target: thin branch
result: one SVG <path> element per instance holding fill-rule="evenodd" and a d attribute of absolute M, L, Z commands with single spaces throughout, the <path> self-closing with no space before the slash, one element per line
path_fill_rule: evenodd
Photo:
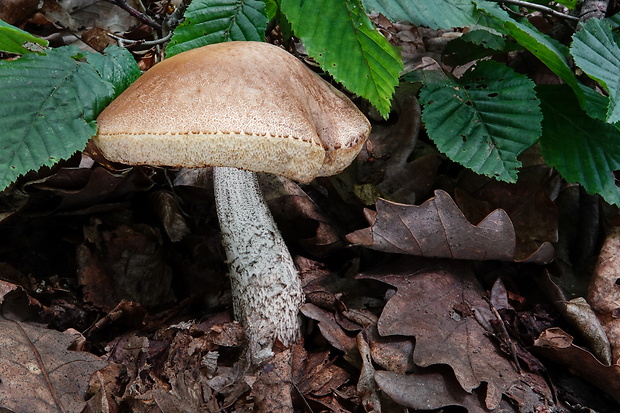
<path fill-rule="evenodd" d="M 108 35 L 114 39 L 118 42 L 119 46 L 124 47 L 143 46 L 147 48 L 159 45 L 165 43 L 171 39 L 172 35 L 172 31 L 165 36 L 159 39 L 147 41 L 145 40 L 134 40 L 126 39 L 108 32 Z"/>
<path fill-rule="evenodd" d="M 181 2 L 174 11 L 174 12 L 169 15 L 164 19 L 163 24 L 163 34 L 167 34 L 168 32 L 172 32 L 184 19 L 184 14 L 188 6 L 191 2 L 191 0 L 182 0 Z"/>
<path fill-rule="evenodd" d="M 126 0 L 107 0 L 110 2 L 115 4 L 124 10 L 128 12 L 128 13 L 142 22 L 159 31 L 162 29 L 161 24 L 157 23 L 144 13 L 137 10 L 129 5 Z"/>
<path fill-rule="evenodd" d="M 569 15 L 558 11 L 552 8 L 542 5 L 521 0 L 491 0 L 498 3 L 503 4 L 510 4 L 530 9 L 539 11 L 546 14 L 552 15 L 559 18 L 570 20 L 579 21 L 579 17 Z"/>

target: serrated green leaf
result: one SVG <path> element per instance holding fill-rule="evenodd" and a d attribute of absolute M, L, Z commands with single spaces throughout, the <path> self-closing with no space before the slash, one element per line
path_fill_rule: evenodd
<path fill-rule="evenodd" d="M 620 170 L 620 130 L 599 120 L 591 118 L 583 111 L 575 97 L 565 85 L 549 85 L 536 87 L 540 98 L 544 117 L 543 123 L 543 132 L 540 141 L 542 153 L 547 163 L 556 168 L 567 181 L 580 183 L 587 192 L 600 194 L 606 201 L 612 204 L 620 205 L 620 190 L 616 185 L 614 171 Z"/>
<path fill-rule="evenodd" d="M 489 20 L 490 24 L 499 31 L 514 38 L 520 44 L 545 64 L 553 72 L 571 87 L 582 107 L 592 118 L 604 119 L 605 115 L 601 111 L 601 107 L 607 102 L 607 98 L 596 93 L 591 89 L 579 82 L 567 60 L 569 56 L 569 49 L 558 41 L 537 30 L 527 20 L 517 21 L 512 19 L 507 12 L 486 2 L 477 2 L 479 9 L 495 20 Z"/>
<path fill-rule="evenodd" d="M 133 56 L 127 49 L 112 45 L 105 49 L 103 54 L 97 53 L 90 53 L 85 56 L 87 60 L 97 71 L 103 80 L 109 82 L 114 86 L 115 96 L 119 95 L 142 74 Z"/>
<path fill-rule="evenodd" d="M 296 35 L 302 39 L 308 53 L 328 72 L 339 82 L 352 92 L 369 100 L 378 110 L 381 115 L 385 117 L 389 114 L 392 95 L 397 84 L 400 72 L 404 68 L 399 51 L 388 42 L 375 28 L 358 0 L 282 0 L 281 9 L 290 23 Z"/>
<path fill-rule="evenodd" d="M 573 36 L 573 40 L 570 51 L 577 65 L 589 76 L 597 81 L 607 90 L 609 97 L 609 105 L 605 120 L 609 123 L 614 123 L 620 121 L 620 49 L 614 40 L 612 30 L 608 22 L 597 19 L 591 19 L 582 25 L 582 30 L 576 32 Z"/>
<path fill-rule="evenodd" d="M 103 102 L 108 101 L 114 92 L 111 84 L 102 80 L 96 70 L 88 64 L 73 59 L 81 52 L 75 47 L 65 47 L 57 49 L 49 50 L 46 55 L 29 54 L 13 61 L 0 61 L 0 88 L 2 92 L 0 103 L 0 189 L 5 188 L 20 175 L 45 165 L 49 166 L 83 148 L 88 140 L 96 131 L 95 118 Z"/>
<path fill-rule="evenodd" d="M 265 2 L 258 0 L 195 0 L 190 3 L 185 13 L 185 19 L 182 24 L 177 27 L 166 49 L 167 57 L 205 45 L 229 41 L 264 41 L 266 27 L 268 20 L 265 9 Z"/>
<path fill-rule="evenodd" d="M 514 182 L 517 178 L 517 169 L 522 165 L 516 157 L 537 142 L 541 132 L 540 124 L 542 117 L 532 81 L 502 64 L 490 61 L 482 61 L 477 64 L 474 70 L 467 72 L 460 80 L 452 79 L 440 81 L 429 78 L 420 92 L 420 100 L 423 105 L 422 119 L 426 125 L 428 135 L 436 144 L 439 150 L 452 159 L 480 174 L 486 175 L 503 181 Z"/>
<path fill-rule="evenodd" d="M 516 21 L 505 11 L 495 5 L 484 2 L 477 2 L 479 9 L 493 19 L 493 27 L 499 31 L 514 38 L 517 42 L 533 54 L 545 64 L 551 70 L 574 89 L 576 93 L 581 94 L 579 83 L 571 68 L 567 62 L 568 54 L 568 48 L 556 40 L 542 33 L 529 24 L 527 21 Z"/>
<path fill-rule="evenodd" d="M 363 0 L 365 8 L 370 12 L 376 12 L 382 14 L 392 21 L 405 21 L 410 22 L 416 25 L 424 26 L 435 29 L 469 26 L 479 22 L 480 16 L 472 0 Z"/>
<path fill-rule="evenodd" d="M 0 51 L 17 54 L 26 54 L 32 52 L 41 52 L 47 47 L 49 43 L 48 41 L 37 37 L 5 22 L 0 19 Z"/>

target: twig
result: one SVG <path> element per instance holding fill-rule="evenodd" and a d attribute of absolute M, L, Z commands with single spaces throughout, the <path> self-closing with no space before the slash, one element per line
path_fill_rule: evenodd
<path fill-rule="evenodd" d="M 142 22 L 159 31 L 162 29 L 161 24 L 157 23 L 144 13 L 137 10 L 129 5 L 126 0 L 107 0 L 110 2 L 115 4 L 124 10 L 128 12 L 128 13 Z"/>
<path fill-rule="evenodd" d="M 579 21 L 579 17 L 569 15 L 558 11 L 552 8 L 542 5 L 521 0 L 492 0 L 501 4 L 512 4 L 517 6 L 529 8 L 530 9 L 539 11 L 543 13 L 552 15 L 559 18 L 570 20 Z"/>
<path fill-rule="evenodd" d="M 145 46 L 147 48 L 162 44 L 170 40 L 172 36 L 172 32 L 169 32 L 167 35 L 159 39 L 147 41 L 145 40 L 134 40 L 126 39 L 108 32 L 108 36 L 109 36 L 116 40 L 121 47 Z"/>
<path fill-rule="evenodd" d="M 171 32 L 184 20 L 184 14 L 188 6 L 191 2 L 191 0 L 182 0 L 176 9 L 168 16 L 164 19 L 163 24 L 163 34 L 168 34 L 166 33 Z"/>

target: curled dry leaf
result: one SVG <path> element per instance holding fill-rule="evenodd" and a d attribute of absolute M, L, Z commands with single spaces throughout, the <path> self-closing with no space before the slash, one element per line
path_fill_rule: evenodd
<path fill-rule="evenodd" d="M 605 364 L 610 365 L 612 361 L 611 349 L 609 341 L 602 326 L 593 310 L 587 301 L 582 297 L 578 297 L 561 304 L 564 306 L 564 314 L 572 324 L 578 328 L 582 336 L 593 352 L 595 356 Z"/>
<path fill-rule="evenodd" d="M 516 237 L 513 225 L 505 211 L 498 209 L 489 214 L 477 225 L 472 225 L 466 218 L 446 192 L 437 189 L 434 197 L 418 206 L 394 203 L 379 199 L 376 205 L 377 212 L 366 216 L 372 226 L 346 235 L 349 242 L 385 252 L 431 257 L 477 260 L 496 260 L 511 261 L 515 260 Z M 554 260 L 554 247 L 548 242 L 544 242 L 534 253 L 519 262 L 530 262 L 544 264 Z"/>
<path fill-rule="evenodd" d="M 67 350 L 77 338 L 75 333 L 61 332 L 19 322 L 0 319 L 0 374 L 1 378 L 0 395 L 0 406 L 15 412 L 24 412 L 55 413 L 60 411 L 67 412 L 81 412 L 85 405 L 85 394 L 89 384 L 90 375 L 108 364 L 96 356 L 87 352 Z"/>
<path fill-rule="evenodd" d="M 469 393 L 462 389 L 457 381 L 447 372 L 432 371 L 412 375 L 404 375 L 388 371 L 375 371 L 375 380 L 380 389 L 392 399 L 400 405 L 415 409 L 426 410 L 436 409 L 447 406 L 464 406 L 469 413 L 481 413 L 489 411 L 481 407 L 477 393 Z"/>
<path fill-rule="evenodd" d="M 493 409 L 499 405 L 503 393 L 513 385 L 520 377 L 511 361 L 501 354 L 495 343 L 475 316 L 479 309 L 488 309 L 484 291 L 467 265 L 457 261 L 429 261 L 405 257 L 395 264 L 391 263 L 373 273 L 364 273 L 359 277 L 378 280 L 396 287 L 398 291 L 387 303 L 379 319 L 378 330 L 382 336 L 398 335 L 415 336 L 416 342 L 413 358 L 416 365 L 424 367 L 439 364 L 446 364 L 452 367 L 457 380 L 465 391 L 470 392 L 486 382 L 486 408 Z"/>
<path fill-rule="evenodd" d="M 605 366 L 589 352 L 573 343 L 573 337 L 559 328 L 551 328 L 544 331 L 534 342 L 534 348 L 536 352 L 568 367 L 573 372 L 589 381 L 613 398 L 616 402 L 620 402 L 620 365 L 614 364 L 610 366 Z"/>
<path fill-rule="evenodd" d="M 325 256 L 343 247 L 343 241 L 334 224 L 315 202 L 300 188 L 298 184 L 288 179 L 270 174 L 259 174 L 259 181 L 266 201 L 285 238 L 297 239 L 301 246 L 316 256 Z"/>
<path fill-rule="evenodd" d="M 375 370 L 372 359 L 370 346 L 363 336 L 363 332 L 357 335 L 357 342 L 362 360 L 362 366 L 357 385 L 357 390 L 361 397 L 365 411 L 371 413 L 379 413 L 382 411 L 381 407 L 381 403 L 378 390 L 374 378 Z"/>
<path fill-rule="evenodd" d="M 613 364 L 620 364 L 620 227 L 614 227 L 608 235 L 602 247 L 588 290 L 588 301 L 596 313 L 605 331 L 611 347 L 612 357 Z"/>

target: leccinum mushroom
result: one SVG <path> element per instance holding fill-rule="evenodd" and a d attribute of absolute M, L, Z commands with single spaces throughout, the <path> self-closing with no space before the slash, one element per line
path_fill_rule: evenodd
<path fill-rule="evenodd" d="M 253 363 L 259 363 L 270 356 L 275 339 L 289 347 L 299 336 L 298 310 L 304 298 L 296 268 L 260 192 L 254 172 L 268 172 L 302 182 L 308 182 L 319 176 L 328 176 L 338 173 L 352 162 L 369 134 L 369 122 L 347 97 L 332 87 L 294 57 L 276 46 L 258 42 L 230 42 L 206 46 L 179 54 L 156 65 L 142 76 L 104 110 L 98 118 L 99 131 L 94 140 L 104 156 L 109 160 L 126 164 L 193 167 L 214 166 L 214 181 L 216 205 L 230 272 L 235 315 L 245 328 L 249 343 L 249 353 Z"/>

